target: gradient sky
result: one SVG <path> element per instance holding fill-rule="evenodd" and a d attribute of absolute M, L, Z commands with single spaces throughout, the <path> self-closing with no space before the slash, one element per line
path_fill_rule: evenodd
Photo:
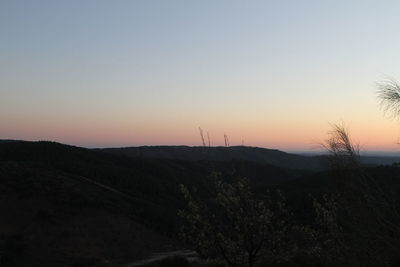
<path fill-rule="evenodd" d="M 168 144 L 201 145 L 198 126 L 210 132 L 212 145 L 223 145 L 223 133 L 228 134 L 231 145 L 240 144 L 278 148 L 286 150 L 315 149 L 325 139 L 331 123 L 344 121 L 348 126 L 354 139 L 365 149 L 377 150 L 400 149 L 396 143 L 400 137 L 399 122 L 387 118 L 379 108 L 374 83 L 389 75 L 400 80 L 400 1 L 218 1 L 164 1 L 103 1 L 97 0 L 39 1 L 1 0 L 0 5 L 0 139 L 51 140 L 88 147 Z"/>

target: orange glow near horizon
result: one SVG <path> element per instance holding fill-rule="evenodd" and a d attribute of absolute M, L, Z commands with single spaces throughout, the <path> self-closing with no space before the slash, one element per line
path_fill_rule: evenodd
<path fill-rule="evenodd" d="M 18 125 L 9 120 L 2 133 L 2 138 L 30 140 L 47 140 L 87 147 L 109 147 L 155 145 L 183 145 L 198 146 L 202 144 L 197 126 L 187 121 L 175 121 L 175 123 L 147 121 L 127 123 L 122 120 L 105 121 L 93 120 L 64 120 L 62 125 L 50 120 L 44 120 L 33 123 L 26 121 Z M 224 146 L 223 136 L 225 132 L 228 136 L 231 146 L 239 145 L 254 146 L 287 150 L 320 150 L 322 142 L 327 138 L 330 127 L 329 123 L 322 120 L 310 120 L 298 121 L 257 120 L 253 117 L 251 121 L 245 123 L 244 119 L 238 121 L 237 125 L 233 122 L 218 122 L 198 124 L 205 132 L 209 131 L 212 146 Z M 377 115 L 355 122 L 354 117 L 347 125 L 353 141 L 360 144 L 362 150 L 398 150 L 399 126 L 397 122 L 385 119 Z"/>
<path fill-rule="evenodd" d="M 0 11 L 0 34 L 5 37 L 0 44 L 0 139 L 49 140 L 86 147 L 136 146 L 145 145 L 201 145 L 198 127 L 211 134 L 212 146 L 224 145 L 223 135 L 228 134 L 231 145 L 246 145 L 291 150 L 319 150 L 330 129 L 329 123 L 345 122 L 355 142 L 359 142 L 363 150 L 398 150 L 399 122 L 385 118 L 379 108 L 375 82 L 385 78 L 384 74 L 396 76 L 400 67 L 400 35 L 394 34 L 400 21 L 396 6 L 400 4 L 384 5 L 377 3 L 360 4 L 354 0 L 339 4 L 334 1 L 293 1 L 289 4 L 278 1 L 256 1 L 248 6 L 239 1 L 212 1 L 212 5 L 201 1 L 157 1 L 122 1 L 120 5 L 109 1 L 96 5 L 90 1 L 42 1 L 2 1 Z"/>

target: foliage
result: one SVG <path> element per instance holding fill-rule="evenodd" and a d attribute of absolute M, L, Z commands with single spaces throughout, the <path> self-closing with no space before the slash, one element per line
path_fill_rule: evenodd
<path fill-rule="evenodd" d="M 313 204 L 316 215 L 316 221 L 319 227 L 315 231 L 313 235 L 316 240 L 315 243 L 318 244 L 316 253 L 319 258 L 323 259 L 326 265 L 334 265 L 345 261 L 345 254 L 348 250 L 343 234 L 343 229 L 338 220 L 338 214 L 340 211 L 340 197 L 337 195 L 332 195 L 324 194 L 320 200 L 314 199 Z"/>
<path fill-rule="evenodd" d="M 283 196 L 278 191 L 273 202 L 270 194 L 263 198 L 258 197 L 253 194 L 248 180 L 240 177 L 232 183 L 227 183 L 216 177 L 214 198 L 205 203 L 194 199 L 187 188 L 181 184 L 181 190 L 187 202 L 187 208 L 179 212 L 186 223 L 182 230 L 182 235 L 185 240 L 193 244 L 198 252 L 204 257 L 223 261 L 230 266 L 255 266 L 258 261 L 284 261 L 288 259 L 295 247 L 293 243 L 287 241 L 287 236 L 289 229 L 287 222 L 289 214 L 286 208 Z"/>
<path fill-rule="evenodd" d="M 360 163 L 359 145 L 353 143 L 350 137 L 346 128 L 343 124 L 333 124 L 332 129 L 329 133 L 329 137 L 328 138 L 323 145 L 330 155 L 330 160 L 331 166 L 333 170 L 350 170 L 357 169 Z"/>
<path fill-rule="evenodd" d="M 331 225 L 330 230 L 334 235 L 337 248 L 351 248 L 351 254 L 344 255 L 350 251 L 341 250 L 348 265 L 381 266 L 392 266 L 397 257 L 395 251 L 400 248 L 400 229 L 399 224 L 400 220 L 399 211 L 400 206 L 397 200 L 391 196 L 389 188 L 385 188 L 380 178 L 372 177 L 360 162 L 359 157 L 358 147 L 352 143 L 347 130 L 342 125 L 335 125 L 327 142 L 328 150 L 331 154 L 333 170 L 336 174 L 337 190 L 335 203 L 327 199 L 325 208 L 315 205 L 323 216 L 327 226 Z M 343 225 L 345 229 L 342 235 L 339 231 L 338 225 Z"/>
<path fill-rule="evenodd" d="M 377 83 L 377 88 L 378 98 L 380 102 L 381 106 L 385 112 L 385 113 L 389 113 L 389 115 L 393 118 L 399 118 L 400 114 L 400 86 L 395 80 L 391 79 L 388 79 Z"/>

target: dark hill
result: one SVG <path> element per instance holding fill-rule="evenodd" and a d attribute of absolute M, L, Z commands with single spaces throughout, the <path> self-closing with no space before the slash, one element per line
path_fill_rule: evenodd
<path fill-rule="evenodd" d="M 277 150 L 254 147 L 237 146 L 227 147 L 200 147 L 178 146 L 142 146 L 140 147 L 112 148 L 100 149 L 100 151 L 106 152 L 111 154 L 124 155 L 131 157 L 144 158 L 176 159 L 194 161 L 202 160 L 219 161 L 229 161 L 235 159 L 240 160 L 251 161 L 259 163 L 273 165 L 284 168 L 310 170 L 318 170 L 323 168 L 320 157 L 311 157 L 292 154 Z"/>
<path fill-rule="evenodd" d="M 8 139 L 0 139 L 0 144 L 5 143 L 19 142 L 20 141 Z"/>
<path fill-rule="evenodd" d="M 0 211 L 2 215 L 0 222 L 0 238 L 1 266 L 110 266 L 121 265 L 134 259 L 145 257 L 152 251 L 161 251 L 177 248 L 176 242 L 138 222 L 133 211 L 134 202 L 124 195 L 97 185 L 78 176 L 29 163 L 0 161 Z"/>
<path fill-rule="evenodd" d="M 290 166 L 316 160 L 316 158 L 298 156 L 274 150 L 238 147 L 208 149 L 184 147 L 151 147 L 116 149 L 88 149 L 51 142 L 31 142 L 14 141 L 0 143 L 0 242 L 0 266 L 118 266 L 143 258 L 151 253 L 183 248 L 176 236 L 180 223 L 177 212 L 184 204 L 178 185 L 183 184 L 192 189 L 196 188 L 198 197 L 205 198 L 209 196 L 213 181 L 212 172 L 219 172 L 224 180 L 237 176 L 247 177 L 258 192 L 276 188 L 284 192 L 291 208 L 301 222 L 312 223 L 315 216 L 313 212 L 313 197 L 334 190 L 335 184 L 330 171 L 318 172 L 302 169 L 285 168 L 272 165 L 264 162 L 294 162 Z M 384 189 L 398 197 L 400 190 L 400 168 L 393 166 L 380 166 L 366 170 L 385 184 Z M 135 151 L 143 154 L 130 154 L 129 151 Z"/>
<path fill-rule="evenodd" d="M 176 232 L 179 225 L 177 211 L 184 204 L 179 188 L 179 184 L 184 184 L 191 188 L 197 188 L 199 194 L 206 196 L 213 181 L 211 173 L 215 171 L 220 172 L 227 179 L 233 176 L 247 176 L 255 185 L 264 187 L 299 178 L 311 172 L 301 171 L 241 160 L 219 161 L 205 161 L 130 157 L 50 142 L 6 142 L 0 144 L 0 211 L 3 215 L 0 221 L 0 253 L 3 252 L 2 266 L 25 266 L 29 261 L 29 266 L 105 266 L 129 262 L 144 257 L 151 252 L 171 249 L 179 246 L 176 236 Z"/>

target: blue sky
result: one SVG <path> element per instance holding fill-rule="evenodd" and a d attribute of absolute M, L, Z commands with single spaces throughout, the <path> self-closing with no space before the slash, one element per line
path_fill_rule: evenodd
<path fill-rule="evenodd" d="M 397 1 L 14 1 L 3 0 L 0 6 L 0 138 L 18 138 L 32 140 L 46 139 L 86 146 L 102 146 L 156 144 L 199 144 L 198 125 L 211 133 L 214 145 L 223 144 L 223 134 L 227 133 L 233 143 L 273 147 L 288 149 L 308 149 L 323 140 L 330 122 L 347 121 L 355 138 L 368 149 L 394 149 L 398 134 L 398 123 L 385 118 L 377 105 L 374 83 L 388 75 L 397 78 L 400 67 L 400 36 L 397 32 L 400 25 L 399 9 L 400 5 Z"/>

